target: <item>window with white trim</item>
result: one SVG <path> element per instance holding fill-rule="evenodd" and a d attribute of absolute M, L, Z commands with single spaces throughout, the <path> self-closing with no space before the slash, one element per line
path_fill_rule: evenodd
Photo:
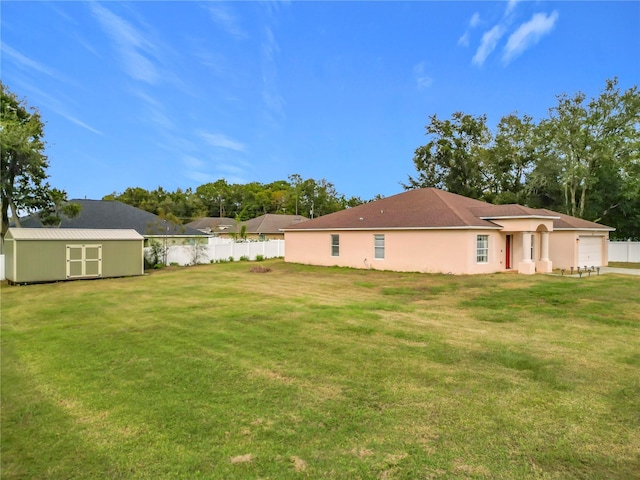
<path fill-rule="evenodd" d="M 489 235 L 477 235 L 477 244 L 476 263 L 488 263 L 488 243 Z"/>
<path fill-rule="evenodd" d="M 384 234 L 374 234 L 374 259 L 385 259 L 385 238 Z"/>
<path fill-rule="evenodd" d="M 331 237 L 331 256 L 335 257 L 339 256 L 339 235 L 337 234 L 332 234 Z"/>

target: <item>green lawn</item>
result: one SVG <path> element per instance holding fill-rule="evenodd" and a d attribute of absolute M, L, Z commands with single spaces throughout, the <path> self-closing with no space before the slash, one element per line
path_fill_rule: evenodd
<path fill-rule="evenodd" d="M 309 267 L 272 260 L 259 263 L 272 271 L 253 274 L 254 263 L 240 262 L 156 271 L 143 277 L 2 288 L 2 479 L 110 478 L 180 479 L 395 478 L 536 478 L 553 479 L 640 478 L 640 277 L 609 275 L 575 278 L 535 275 L 448 276 Z"/>
<path fill-rule="evenodd" d="M 640 269 L 640 263 L 638 262 L 610 262 L 609 261 L 608 266 L 612 267 L 621 268 Z"/>

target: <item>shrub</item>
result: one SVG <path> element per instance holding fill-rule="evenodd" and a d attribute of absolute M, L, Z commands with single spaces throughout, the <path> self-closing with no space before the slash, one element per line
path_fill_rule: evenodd
<path fill-rule="evenodd" d="M 265 259 L 263 255 L 257 255 L 256 257 L 256 261 L 263 261 Z"/>
<path fill-rule="evenodd" d="M 248 256 L 244 255 L 240 257 L 240 261 L 248 261 L 251 259 Z"/>

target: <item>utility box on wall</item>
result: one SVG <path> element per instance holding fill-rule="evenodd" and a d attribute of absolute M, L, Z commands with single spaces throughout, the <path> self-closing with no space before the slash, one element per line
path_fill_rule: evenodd
<path fill-rule="evenodd" d="M 132 229 L 60 229 L 38 228 L 10 228 L 6 233 L 4 241 L 5 265 L 5 277 L 11 283 L 32 283 L 82 279 L 117 277 L 140 275 L 144 273 L 143 249 L 144 237 Z"/>

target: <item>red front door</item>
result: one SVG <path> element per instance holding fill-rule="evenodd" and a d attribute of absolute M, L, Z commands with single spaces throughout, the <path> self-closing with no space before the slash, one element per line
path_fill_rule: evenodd
<path fill-rule="evenodd" d="M 505 250 L 506 254 L 505 261 L 505 267 L 506 269 L 510 269 L 512 268 L 511 263 L 511 249 L 512 235 L 506 235 L 506 245 Z"/>

